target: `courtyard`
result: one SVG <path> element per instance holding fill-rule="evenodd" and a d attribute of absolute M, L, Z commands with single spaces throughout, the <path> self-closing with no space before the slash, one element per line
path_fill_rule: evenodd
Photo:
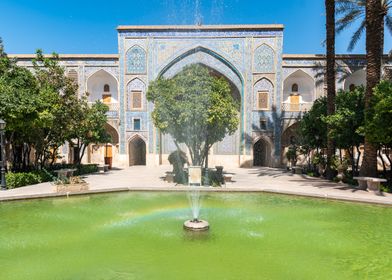
<path fill-rule="evenodd" d="M 203 191 L 224 192 L 262 192 L 314 197 L 318 198 L 347 201 L 352 201 L 377 204 L 392 205 L 392 194 L 387 193 L 377 194 L 369 191 L 359 190 L 352 186 L 345 184 L 334 183 L 321 178 L 316 178 L 304 175 L 298 175 L 283 169 L 263 167 L 253 168 L 232 168 L 224 171 L 227 173 L 233 175 L 233 182 L 226 183 L 223 187 L 202 187 Z M 113 192 L 142 191 L 186 191 L 188 186 L 181 185 L 174 183 L 169 183 L 164 180 L 166 172 L 171 172 L 171 166 L 160 166 L 155 168 L 151 168 L 144 166 L 135 166 L 129 168 L 119 169 L 115 169 L 105 173 L 97 173 L 84 176 L 85 181 L 89 184 L 89 190 L 82 192 L 72 192 L 68 193 L 69 196 L 87 194 Z M 0 201 L 47 197 L 66 197 L 67 194 L 56 192 L 56 186 L 52 183 L 49 182 L 36 185 L 28 186 L 10 190 L 6 192 L 0 192 Z"/>

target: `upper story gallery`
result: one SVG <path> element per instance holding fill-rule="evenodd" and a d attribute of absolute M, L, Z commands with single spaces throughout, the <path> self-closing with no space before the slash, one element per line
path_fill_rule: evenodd
<path fill-rule="evenodd" d="M 110 149 L 113 165 L 122 166 L 145 164 L 153 166 L 167 163 L 167 155 L 176 149 L 169 135 L 162 135 L 154 126 L 151 119 L 153 105 L 146 100 L 146 92 L 150 81 L 163 77 L 170 78 L 181 72 L 184 66 L 197 63 L 208 67 L 214 74 L 224 77 L 231 85 L 232 93 L 241 103 L 239 115 L 240 125 L 237 132 L 213 146 L 209 159 L 210 165 L 239 166 L 280 166 L 284 159 L 284 151 L 295 138 L 295 128 L 298 119 L 303 112 L 310 109 L 314 100 L 325 94 L 323 75 L 324 56 L 315 54 L 297 55 L 283 55 L 284 25 L 206 25 L 204 26 L 118 26 L 118 54 L 94 54 L 60 55 L 61 64 L 66 68 L 66 73 L 75 80 L 79 87 L 79 96 L 87 95 L 89 102 L 100 100 L 109 106 L 107 129 L 113 140 L 110 145 L 91 145 L 85 161 L 94 162 L 103 161 L 103 155 Z M 365 71 L 366 61 L 364 55 L 337 55 L 338 71 L 337 88 L 346 90 L 366 83 Z M 9 55 L 16 57 L 20 65 L 31 67 L 33 54 L 25 55 Z M 61 150 L 68 160 L 72 161 L 73 154 L 72 147 L 65 147 Z M 392 68 L 392 64 L 384 59 L 383 68 Z"/>

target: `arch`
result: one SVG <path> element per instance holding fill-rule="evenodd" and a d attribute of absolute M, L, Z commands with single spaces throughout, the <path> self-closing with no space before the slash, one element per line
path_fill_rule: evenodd
<path fill-rule="evenodd" d="M 103 100 L 103 93 L 111 95 L 111 103 L 118 103 L 118 82 L 117 78 L 107 71 L 100 69 L 89 76 L 86 80 L 86 87 L 88 94 L 88 102 L 94 102 L 97 100 Z M 109 92 L 105 92 L 104 89 L 105 85 L 108 85 L 110 90 Z"/>
<path fill-rule="evenodd" d="M 142 110 L 146 108 L 146 85 L 142 80 L 138 78 L 133 78 L 127 85 L 127 110 Z"/>
<path fill-rule="evenodd" d="M 302 103 L 313 102 L 315 98 L 315 82 L 314 78 L 307 73 L 300 69 L 298 69 L 285 78 L 283 86 L 283 97 L 284 103 L 290 103 L 290 96 L 294 93 L 300 96 L 299 101 Z M 298 92 L 293 91 L 293 88 L 296 83 Z"/>
<path fill-rule="evenodd" d="M 344 84 L 344 90 L 346 91 L 350 90 L 350 88 L 353 84 L 355 87 L 362 86 L 360 85 L 366 86 L 366 73 L 365 69 L 360 69 L 354 72 L 345 79 Z"/>
<path fill-rule="evenodd" d="M 105 84 L 103 90 L 105 92 L 110 92 L 110 86 L 107 84 Z"/>
<path fill-rule="evenodd" d="M 105 123 L 105 130 L 111 137 L 111 142 L 109 142 L 113 145 L 115 145 L 119 144 L 119 135 L 118 131 L 115 127 L 108 123 Z"/>
<path fill-rule="evenodd" d="M 129 162 L 129 166 L 140 165 L 146 165 L 146 143 L 142 137 L 138 134 L 135 134 L 135 135 L 129 138 L 128 145 Z"/>
<path fill-rule="evenodd" d="M 258 137 L 253 141 L 253 166 L 272 166 L 273 164 L 272 160 L 273 158 L 274 147 L 272 141 L 267 137 L 263 135 Z"/>
<path fill-rule="evenodd" d="M 271 104 L 273 104 L 274 86 L 272 82 L 268 79 L 264 77 L 260 79 L 254 84 L 253 91 L 253 106 L 254 110 L 270 110 L 271 108 Z M 267 93 L 267 100 L 266 100 L 268 104 L 264 105 L 262 100 L 259 99 L 262 97 L 258 96 L 264 93 L 264 94 Z"/>
<path fill-rule="evenodd" d="M 221 55 L 207 48 L 200 46 L 194 48 L 187 51 L 180 55 L 175 58 L 159 71 L 158 77 L 164 77 L 169 78 L 174 76 L 181 71 L 184 66 L 191 64 L 198 63 L 203 64 L 208 67 L 220 73 L 230 79 L 237 87 L 240 93 L 242 89 L 244 82 L 244 80 L 241 74 L 235 66 Z"/>
<path fill-rule="evenodd" d="M 284 147 L 290 146 L 290 144 L 293 144 L 291 140 L 292 140 L 293 136 L 297 141 L 298 137 L 299 122 L 297 121 L 288 126 L 283 132 L 281 138 L 281 145 Z"/>
<path fill-rule="evenodd" d="M 126 72 L 129 74 L 142 74 L 146 73 L 146 56 L 147 58 L 146 52 L 141 46 L 137 45 L 133 45 L 132 47 L 128 49 L 125 56 L 126 58 Z"/>
<path fill-rule="evenodd" d="M 256 48 L 254 52 L 254 59 L 253 63 L 254 67 L 254 72 L 261 73 L 274 73 L 275 71 L 275 52 L 272 47 L 266 44 L 263 44 Z"/>
<path fill-rule="evenodd" d="M 202 46 L 198 46 L 183 53 L 172 60 L 158 72 L 158 78 L 160 77 L 171 78 L 178 74 L 185 66 L 193 64 L 201 64 L 211 69 L 228 79 L 237 89 L 240 96 L 240 120 L 239 133 L 236 134 L 238 138 L 235 145 L 237 145 L 240 152 L 243 146 L 242 143 L 245 139 L 244 134 L 244 80 L 241 74 L 235 66 L 221 55 L 209 49 Z"/>

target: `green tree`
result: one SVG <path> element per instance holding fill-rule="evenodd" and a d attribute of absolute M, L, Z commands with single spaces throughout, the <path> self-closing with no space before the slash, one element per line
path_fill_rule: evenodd
<path fill-rule="evenodd" d="M 31 144 L 34 140 L 34 136 L 35 131 L 32 126 L 38 116 L 37 107 L 40 103 L 36 80 L 32 73 L 26 68 L 17 66 L 16 61 L 8 58 L 0 38 L 0 117 L 5 120 L 7 124 L 6 129 L 6 137 L 8 143 L 12 143 L 12 167 L 15 169 L 26 169 L 30 160 L 29 156 L 30 154 Z"/>
<path fill-rule="evenodd" d="M 193 165 L 203 166 L 209 150 L 214 143 L 222 140 L 228 134 L 233 134 L 236 130 L 239 124 L 238 116 L 239 112 L 239 104 L 233 97 L 229 83 L 223 78 L 219 78 L 211 74 L 208 68 L 198 64 L 194 64 L 184 68 L 183 71 L 171 79 L 160 78 L 150 84 L 147 95 L 148 100 L 154 102 L 155 106 L 152 115 L 154 125 L 163 133 L 172 135 L 179 150 L 179 143 L 183 143 L 188 147 L 191 159 Z"/>
<path fill-rule="evenodd" d="M 50 158 L 52 164 L 56 158 L 58 148 L 65 143 L 67 136 L 70 132 L 72 121 L 75 117 L 75 110 L 80 102 L 77 92 L 77 86 L 74 81 L 66 76 L 64 68 L 59 65 L 59 57 L 55 53 L 50 56 L 44 56 L 41 50 L 37 50 L 37 57 L 33 60 L 34 74 L 37 82 L 38 96 L 39 101 L 36 108 L 38 112 L 38 118 L 34 120 L 33 127 L 35 132 L 33 146 L 36 153 L 36 166 L 44 166 Z"/>
<path fill-rule="evenodd" d="M 392 168 L 392 163 L 389 152 L 392 148 L 392 126 L 390 125 L 392 122 L 392 83 L 387 81 L 382 81 L 375 87 L 374 91 L 374 95 L 372 101 L 372 110 L 369 114 L 365 129 L 370 141 L 375 145 L 382 147 L 387 151 L 384 155 L 388 158 L 390 168 Z M 390 175 L 389 179 L 391 184 L 392 169 L 389 171 Z"/>
<path fill-rule="evenodd" d="M 300 122 L 299 126 L 300 144 L 304 146 L 308 146 L 309 148 L 318 150 L 326 148 L 327 144 L 327 125 L 326 121 L 327 111 L 327 97 L 321 97 L 316 99 L 311 109 L 307 112 L 304 115 Z"/>
<path fill-rule="evenodd" d="M 107 121 L 107 117 L 106 114 L 108 110 L 108 106 L 99 101 L 90 106 L 85 99 L 81 99 L 74 109 L 74 117 L 71 122 L 69 135 L 67 135 L 67 139 L 72 146 L 77 149 L 79 156 L 74 161 L 75 164 L 80 164 L 85 153 L 86 148 L 91 144 L 101 144 L 110 142 L 111 140 L 105 129 L 105 125 Z"/>
<path fill-rule="evenodd" d="M 336 97 L 336 112 L 325 119 L 330 128 L 329 136 L 335 140 L 337 148 L 347 150 L 350 156 L 353 172 L 357 172 L 360 153 L 359 147 L 364 141 L 363 133 L 364 121 L 364 87 L 358 87 L 352 91 L 340 91 Z M 354 147 L 356 150 L 358 155 L 356 159 L 354 157 Z"/>

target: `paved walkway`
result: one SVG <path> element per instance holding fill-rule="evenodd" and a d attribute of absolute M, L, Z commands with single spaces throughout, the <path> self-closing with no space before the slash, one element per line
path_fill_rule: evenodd
<path fill-rule="evenodd" d="M 233 174 L 233 183 L 228 183 L 225 187 L 219 188 L 205 188 L 206 191 L 242 191 L 255 192 L 259 191 L 317 197 L 342 200 L 354 201 L 392 205 L 392 194 L 384 194 L 378 195 L 372 192 L 353 189 L 346 185 L 333 183 L 322 179 L 300 175 L 296 175 L 281 169 L 271 168 L 234 168 L 226 171 Z M 98 173 L 89 175 L 84 178 L 89 184 L 89 191 L 82 193 L 95 193 L 102 192 L 138 190 L 159 191 L 163 190 L 178 191 L 185 190 L 186 187 L 163 181 L 163 177 L 166 171 L 171 171 L 171 166 L 161 166 L 154 168 L 149 168 L 142 166 L 129 167 L 131 168 L 112 170 L 106 173 Z M 54 186 L 50 182 L 0 192 L 0 200 L 24 199 L 29 198 L 40 197 L 63 196 L 66 194 L 57 194 Z"/>

